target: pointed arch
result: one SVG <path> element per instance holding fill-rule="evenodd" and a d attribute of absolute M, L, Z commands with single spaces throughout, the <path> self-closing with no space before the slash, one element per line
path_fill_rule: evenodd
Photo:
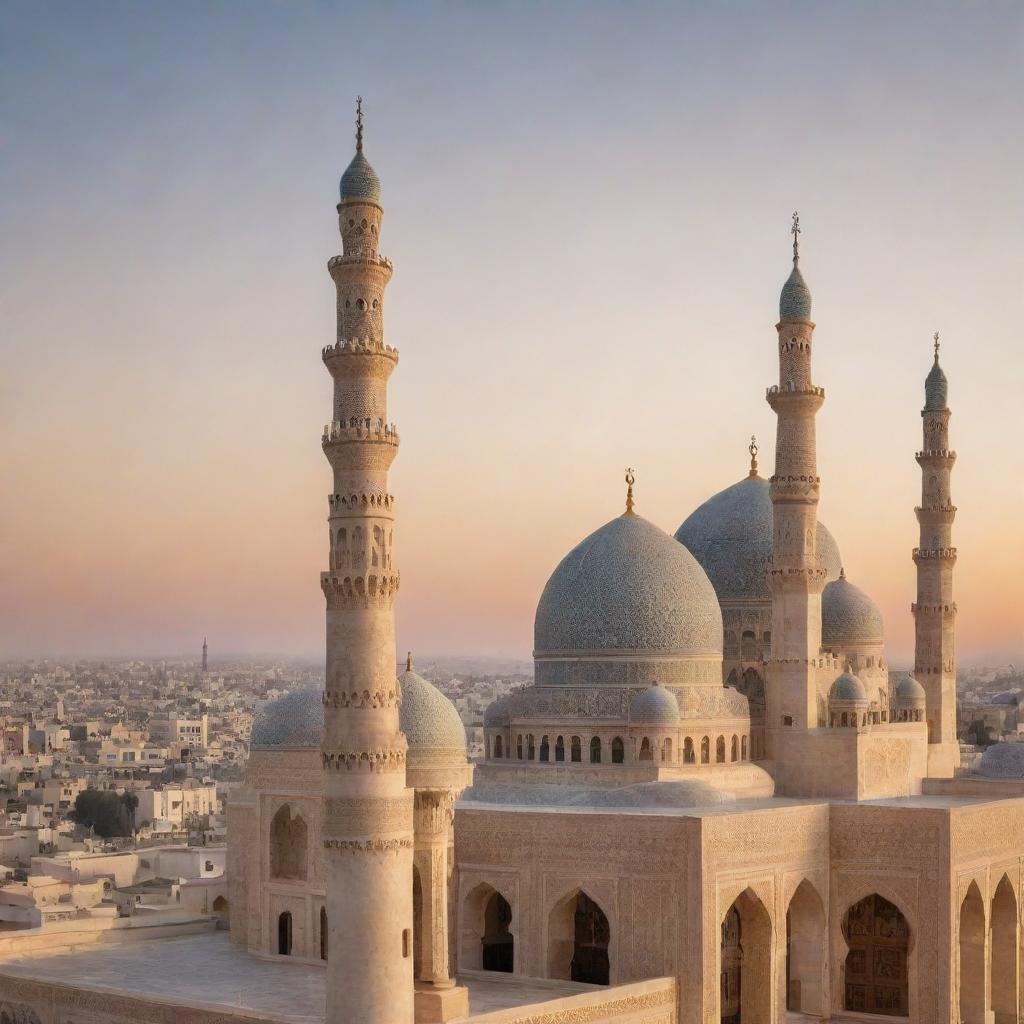
<path fill-rule="evenodd" d="M 848 947 L 845 963 L 844 1009 L 893 1016 L 909 1017 L 909 953 L 911 936 L 910 925 L 898 905 L 873 891 L 850 906 L 842 919 L 842 933 Z"/>
<path fill-rule="evenodd" d="M 977 883 L 972 880 L 959 909 L 958 951 L 959 975 L 959 1007 L 961 1024 L 985 1024 L 985 957 L 986 921 L 984 904 Z"/>
<path fill-rule="evenodd" d="M 463 901 L 460 932 L 459 969 L 489 970 L 504 973 L 514 973 L 514 951 L 513 914 L 511 903 L 502 893 L 488 883 L 483 882 L 472 888 Z"/>
<path fill-rule="evenodd" d="M 301 814 L 289 804 L 283 804 L 275 814 L 271 822 L 270 833 L 270 874 L 272 878 L 291 880 L 305 880 L 307 876 L 308 844 L 308 828 Z"/>
<path fill-rule="evenodd" d="M 621 737 L 616 736 L 612 739 L 611 746 L 611 757 L 612 763 L 619 764 L 624 763 L 624 744 Z"/>
<path fill-rule="evenodd" d="M 823 996 L 824 986 L 824 951 L 826 943 L 825 913 L 822 899 L 809 880 L 804 879 L 794 892 L 786 912 L 786 1009 L 818 1015 L 824 1014 Z"/>
<path fill-rule="evenodd" d="M 278 955 L 290 956 L 292 952 L 292 915 L 290 911 L 285 911 L 279 914 L 278 921 Z"/>
<path fill-rule="evenodd" d="M 609 946 L 611 934 L 609 919 L 600 905 L 582 889 L 577 888 L 557 902 L 548 915 L 548 977 L 599 985 L 608 985 L 610 978 Z"/>
<path fill-rule="evenodd" d="M 991 919 L 991 1001 L 995 1024 L 1016 1024 L 1019 992 L 1020 965 L 1018 915 L 1018 902 L 1009 878 L 1005 873 L 996 887 L 992 902 Z"/>
<path fill-rule="evenodd" d="M 767 908 L 751 888 L 746 888 L 727 908 L 721 922 L 720 967 L 720 1019 L 723 1024 L 768 1024 L 771 1019 L 771 968 L 772 924 Z"/>

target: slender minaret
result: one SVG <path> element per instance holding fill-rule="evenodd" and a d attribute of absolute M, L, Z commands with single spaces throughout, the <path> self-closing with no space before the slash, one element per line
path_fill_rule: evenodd
<path fill-rule="evenodd" d="M 939 333 L 934 334 L 934 362 L 925 382 L 925 405 L 922 411 L 924 444 L 915 457 L 922 470 L 922 505 L 915 510 L 920 527 L 919 546 L 912 551 L 917 570 L 917 600 L 912 606 L 915 623 L 915 676 L 925 689 L 931 767 L 938 772 L 959 763 L 956 721 L 956 682 L 954 640 L 956 608 L 952 592 L 952 577 L 957 552 L 951 541 L 952 524 L 957 510 L 951 501 L 951 474 L 957 454 L 949 449 L 948 426 L 951 412 L 948 406 L 948 382 L 939 362 Z M 943 765 L 934 745 L 944 745 L 947 755 L 955 756 L 953 765 Z"/>
<path fill-rule="evenodd" d="M 204 635 L 202 650 L 201 672 L 205 675 L 208 671 L 208 650 L 207 639 Z"/>
<path fill-rule="evenodd" d="M 820 481 L 817 475 L 815 417 L 824 400 L 824 391 L 812 383 L 811 362 L 814 324 L 811 320 L 811 295 L 799 268 L 799 218 L 793 214 L 793 269 L 780 295 L 780 319 L 778 324 L 779 384 L 768 389 L 767 400 L 777 416 L 775 471 L 769 482 L 773 509 L 773 554 L 767 577 L 772 597 L 772 649 L 769 692 L 768 725 L 769 756 L 783 759 L 786 734 L 819 726 L 815 661 L 821 653 L 821 594 L 827 577 L 816 552 L 817 514 Z"/>
<path fill-rule="evenodd" d="M 387 419 L 387 384 L 399 354 L 383 342 L 382 316 L 384 291 L 392 272 L 392 264 L 377 251 L 382 214 L 379 179 L 363 155 L 361 98 L 357 105 L 356 153 L 341 179 L 338 212 L 344 252 L 327 263 L 337 291 L 337 340 L 322 353 L 334 382 L 333 415 L 323 434 L 323 449 L 333 471 L 333 492 L 329 497 L 330 569 L 320 576 L 326 600 L 326 676 L 322 754 L 325 800 L 323 819 L 329 959 L 327 967 L 326 1024 L 411 1024 L 414 1018 L 412 938 L 413 792 L 406 788 L 406 741 L 399 724 L 400 688 L 397 679 L 393 608 L 400 580 L 393 556 L 394 500 L 388 491 L 388 470 L 398 450 L 398 435 Z"/>

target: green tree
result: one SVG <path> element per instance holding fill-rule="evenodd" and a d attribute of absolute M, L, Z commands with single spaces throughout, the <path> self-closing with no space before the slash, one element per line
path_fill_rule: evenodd
<path fill-rule="evenodd" d="M 128 810 L 121 797 L 114 791 L 88 789 L 78 794 L 72 816 L 77 823 L 93 829 L 98 835 L 104 838 L 130 835 Z"/>

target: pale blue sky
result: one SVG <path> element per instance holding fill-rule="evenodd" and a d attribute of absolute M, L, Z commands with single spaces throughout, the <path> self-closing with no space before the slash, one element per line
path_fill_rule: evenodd
<path fill-rule="evenodd" d="M 367 153 L 383 180 L 384 250 L 397 265 L 387 302 L 387 338 L 403 352 L 391 399 L 404 444 L 392 477 L 402 502 L 400 644 L 426 651 L 528 653 L 533 609 L 547 575 L 574 543 L 620 510 L 622 466 L 638 468 L 638 509 L 670 532 L 704 498 L 744 475 L 746 438 L 757 431 L 769 470 L 775 426 L 763 390 L 774 381 L 777 293 L 789 269 L 789 214 L 799 206 L 817 330 L 815 376 L 829 394 L 818 424 L 823 518 L 839 539 L 851 578 L 874 594 L 885 611 L 893 661 L 909 656 L 921 392 L 933 330 L 943 331 L 954 418 L 961 649 L 965 657 L 1021 650 L 1021 564 L 1024 214 L 1024 8 L 1014 3 L 542 4 L 6 3 L 0 11 L 0 347 L 0 455 L 6 470 L 0 522 L 0 653 L 182 651 L 208 631 L 219 649 L 315 652 L 321 644 L 326 468 L 317 441 L 331 404 L 319 348 L 333 338 L 331 286 L 323 265 L 336 250 L 336 180 L 350 157 L 353 96 L 365 96 Z"/>

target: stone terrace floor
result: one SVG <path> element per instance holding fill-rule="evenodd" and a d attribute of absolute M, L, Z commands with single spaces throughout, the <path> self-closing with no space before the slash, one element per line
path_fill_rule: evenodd
<path fill-rule="evenodd" d="M 188 1005 L 216 1005 L 220 1010 L 244 1009 L 266 1014 L 285 1024 L 323 1024 L 325 1013 L 325 971 L 317 966 L 256 958 L 232 946 L 225 932 L 170 939 L 143 940 L 132 944 L 91 947 L 77 951 L 9 957 L 0 961 L 0 975 L 108 991 Z M 475 974 L 467 980 L 470 991 L 470 1016 L 550 1000 L 591 990 L 591 986 L 562 982 L 522 980 L 500 975 L 483 978 Z"/>

